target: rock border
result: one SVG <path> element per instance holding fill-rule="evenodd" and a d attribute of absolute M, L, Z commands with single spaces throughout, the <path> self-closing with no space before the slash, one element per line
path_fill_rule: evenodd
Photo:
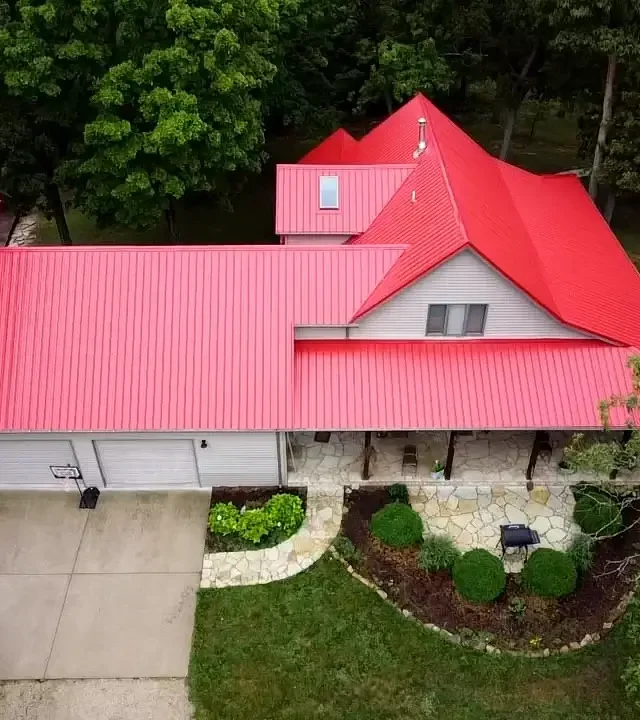
<path fill-rule="evenodd" d="M 544 648 L 540 650 L 526 650 L 502 649 L 480 639 L 481 632 L 468 637 L 463 633 L 453 633 L 432 623 L 426 623 L 417 618 L 410 610 L 401 607 L 390 598 L 387 592 L 370 580 L 362 575 L 345 560 L 331 544 L 329 551 L 333 557 L 341 563 L 351 575 L 367 587 L 375 591 L 382 599 L 407 618 L 411 619 L 426 629 L 435 633 L 454 644 L 478 651 L 496 655 L 503 654 L 513 656 L 533 658 L 540 658 L 561 655 L 576 651 L 597 643 L 611 631 L 617 621 L 622 618 L 634 596 L 634 591 L 630 591 L 624 594 L 620 601 L 609 615 L 609 621 L 604 623 L 600 633 L 586 634 L 581 640 L 562 645 L 560 648 Z"/>

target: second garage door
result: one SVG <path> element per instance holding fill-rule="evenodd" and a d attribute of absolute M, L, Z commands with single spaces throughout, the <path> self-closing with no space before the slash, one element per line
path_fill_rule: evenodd
<path fill-rule="evenodd" d="M 155 440 L 134 439 L 130 440 L 101 440 L 94 442 L 107 488 L 130 488 L 151 489 L 167 487 L 196 487 L 200 486 L 192 439 L 169 439 Z"/>

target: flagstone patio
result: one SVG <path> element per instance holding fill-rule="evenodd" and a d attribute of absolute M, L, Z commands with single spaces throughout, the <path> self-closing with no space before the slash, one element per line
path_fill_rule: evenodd
<path fill-rule="evenodd" d="M 411 506 L 423 517 L 426 533 L 449 535 L 460 549 L 484 548 L 495 554 L 501 554 L 500 541 L 500 525 L 520 522 L 539 532 L 541 547 L 565 550 L 579 530 L 572 520 L 575 501 L 569 485 L 538 486 L 529 492 L 524 485 L 514 486 L 420 485 L 409 488 Z M 515 572 L 520 569 L 523 558 L 522 551 L 505 556 L 508 571 Z"/>

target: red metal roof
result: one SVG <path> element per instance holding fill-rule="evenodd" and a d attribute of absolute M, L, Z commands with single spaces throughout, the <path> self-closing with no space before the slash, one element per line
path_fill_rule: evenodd
<path fill-rule="evenodd" d="M 294 324 L 345 324 L 401 253 L 403 248 L 359 248 L 255 247 L 228 248 L 192 247 L 62 248 L 0 249 L 0 431 L 262 430 L 288 428 L 291 422 L 293 344 Z"/>
<path fill-rule="evenodd" d="M 410 247 L 352 319 L 361 317 L 462 249 L 469 246 L 557 319 L 575 328 L 619 344 L 640 345 L 640 325 L 627 319 L 640 316 L 640 276 L 576 177 L 539 176 L 503 163 L 486 152 L 423 96 L 419 95 L 358 143 L 357 162 L 404 162 L 416 146 L 418 116 L 427 118 L 427 149 L 419 158 L 416 167 L 364 233 L 352 241 L 369 245 L 402 242 Z"/>
<path fill-rule="evenodd" d="M 631 391 L 631 374 L 625 363 L 633 349 L 615 347 L 595 341 L 361 341 L 357 340 L 331 341 L 296 341 L 295 348 L 295 427 L 302 429 L 353 430 L 390 429 L 584 429 L 601 428 L 598 404 L 604 398 Z M 612 416 L 612 426 L 624 427 L 625 417 L 621 414 Z"/>
<path fill-rule="evenodd" d="M 276 187 L 276 231 L 277 235 L 300 234 L 358 234 L 364 232 L 416 165 L 339 166 L 299 165 L 278 165 Z M 338 176 L 339 209 L 319 209 L 319 176 Z"/>
<path fill-rule="evenodd" d="M 338 129 L 305 155 L 299 162 L 305 164 L 343 163 L 348 163 L 352 152 L 357 146 L 357 142 L 348 132 L 343 129 Z"/>

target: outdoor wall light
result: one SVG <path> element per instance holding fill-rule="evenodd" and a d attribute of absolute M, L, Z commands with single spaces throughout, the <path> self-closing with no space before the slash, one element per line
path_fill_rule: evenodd
<path fill-rule="evenodd" d="M 201 449 L 205 449 L 208 447 L 208 443 L 207 440 L 202 440 L 200 445 Z"/>

